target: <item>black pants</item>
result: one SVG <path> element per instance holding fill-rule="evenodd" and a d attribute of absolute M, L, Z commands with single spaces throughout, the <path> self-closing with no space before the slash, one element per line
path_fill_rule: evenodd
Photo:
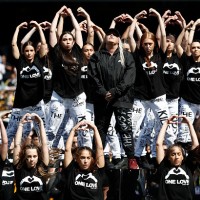
<path fill-rule="evenodd" d="M 123 147 L 126 154 L 128 158 L 134 156 L 134 146 L 132 128 L 132 109 L 126 108 L 113 107 L 112 105 L 107 104 L 107 102 L 105 103 L 99 104 L 94 104 L 95 126 L 96 125 L 99 131 L 102 140 L 103 146 L 104 148 L 105 146 L 106 137 L 110 122 L 113 112 L 114 112 L 116 120 L 116 130 L 120 135 L 122 142 Z"/>

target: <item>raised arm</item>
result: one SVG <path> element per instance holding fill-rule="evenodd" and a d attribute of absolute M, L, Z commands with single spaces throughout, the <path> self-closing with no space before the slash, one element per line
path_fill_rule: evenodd
<path fill-rule="evenodd" d="M 46 132 L 44 126 L 43 121 L 37 114 L 33 113 L 31 115 L 32 120 L 33 120 L 38 123 L 40 129 L 40 133 L 41 147 L 43 157 L 43 161 L 46 166 L 48 166 L 49 162 L 49 152 L 47 143 L 47 139 Z"/>
<path fill-rule="evenodd" d="M 160 14 L 161 13 L 158 13 L 155 9 L 151 8 L 149 10 L 150 16 L 156 16 L 158 20 L 159 25 L 161 33 L 160 44 L 160 48 L 161 48 L 163 52 L 165 52 L 167 47 L 166 38 L 166 32 L 164 23 L 162 18 Z"/>
<path fill-rule="evenodd" d="M 196 148 L 199 144 L 198 138 L 194 128 L 193 124 L 186 116 L 182 115 L 181 115 L 178 117 L 182 119 L 181 123 L 186 123 L 188 125 L 190 133 L 192 144 L 191 150 Z"/>
<path fill-rule="evenodd" d="M 123 20 L 123 16 L 126 14 L 122 14 L 118 16 L 113 19 L 111 23 L 109 28 L 115 28 L 116 24 L 117 23 L 121 22 L 124 23 Z"/>
<path fill-rule="evenodd" d="M 128 40 L 130 47 L 131 52 L 135 52 L 136 47 L 136 43 L 134 38 L 134 34 L 137 21 L 137 20 L 136 18 L 132 18 L 130 15 L 126 14 L 126 18 L 130 20 L 131 24 L 129 27 L 128 38 Z"/>
<path fill-rule="evenodd" d="M 93 29 L 97 35 L 98 38 L 100 43 L 102 43 L 104 38 L 105 38 L 105 33 L 103 29 L 99 26 L 97 26 L 97 25 L 93 23 L 92 27 L 93 25 Z"/>
<path fill-rule="evenodd" d="M 136 35 L 137 35 L 138 40 L 139 42 L 142 36 L 143 32 L 148 32 L 149 30 L 144 24 L 137 22 L 135 26 Z"/>
<path fill-rule="evenodd" d="M 135 17 L 133 18 L 128 14 L 127 13 L 125 17 L 127 22 L 128 20 L 131 24 L 129 28 L 128 39 L 131 50 L 131 52 L 135 52 L 136 46 L 136 42 L 134 38 L 134 33 L 136 30 L 139 41 L 140 40 L 142 33 L 138 25 L 137 24 L 137 23 L 139 19 L 143 19 L 146 18 L 147 12 L 144 10 L 142 10 L 142 11 L 135 15 Z"/>
<path fill-rule="evenodd" d="M 21 150 L 21 144 L 23 128 L 24 124 L 31 121 L 30 118 L 31 120 L 31 115 L 30 113 L 26 113 L 22 118 L 20 121 L 14 140 L 14 144 L 13 157 L 13 164 L 16 165 L 19 161 L 19 154 Z"/>
<path fill-rule="evenodd" d="M 87 38 L 86 42 L 91 44 L 94 45 L 94 30 L 92 24 L 93 24 L 91 20 L 90 16 L 86 10 L 81 7 L 80 6 L 77 10 L 78 14 L 76 15 L 81 16 L 82 16 L 86 18 L 87 24 Z"/>
<path fill-rule="evenodd" d="M 192 42 L 194 37 L 195 31 L 198 25 L 199 27 L 200 24 L 200 18 L 196 20 L 193 24 L 190 30 L 188 40 L 188 45 L 191 45 Z"/>
<path fill-rule="evenodd" d="M 103 166 L 105 165 L 104 154 L 103 147 L 100 135 L 99 134 L 97 127 L 92 122 L 88 121 L 80 121 L 73 127 L 71 131 L 67 141 L 66 144 L 65 148 L 64 165 L 65 169 L 71 162 L 73 158 L 72 151 L 71 152 L 72 147 L 73 139 L 76 132 L 76 131 L 80 130 L 93 129 L 94 133 L 94 139 L 96 147 L 96 163 L 99 168 L 105 167 Z"/>
<path fill-rule="evenodd" d="M 72 11 L 70 8 L 67 8 L 67 12 L 69 16 L 71 19 L 72 24 L 75 30 L 75 39 L 76 43 L 80 46 L 81 49 L 83 46 L 83 40 L 81 30 L 79 24 Z"/>
<path fill-rule="evenodd" d="M 99 168 L 100 168 L 104 167 L 105 163 L 104 156 L 104 151 L 102 141 L 98 130 L 94 123 L 91 122 L 91 121 L 87 121 L 86 120 L 85 125 L 88 127 L 86 128 L 93 129 L 94 133 L 94 138 L 96 149 L 96 163 Z"/>
<path fill-rule="evenodd" d="M 83 121 L 81 121 L 78 123 L 72 128 L 68 138 L 66 142 L 65 148 L 64 159 L 64 168 L 68 167 L 68 165 L 72 162 L 73 158 L 72 151 L 71 152 L 72 148 L 72 145 L 74 136 L 77 130 L 79 130 L 79 128 L 83 123 Z"/>
<path fill-rule="evenodd" d="M 192 20 L 186 25 L 184 37 L 182 42 L 182 46 L 187 55 L 190 56 L 191 54 L 189 40 L 189 35 L 192 27 L 194 23 L 194 21 Z"/>
<path fill-rule="evenodd" d="M 0 150 L 2 160 L 4 161 L 7 157 L 8 149 L 8 140 L 6 131 L 2 118 L 0 118 L 0 126 L 1 138 L 2 142 L 1 147 L 1 152 Z"/>
<path fill-rule="evenodd" d="M 30 22 L 30 24 L 31 26 L 36 27 L 37 31 L 38 30 L 40 38 L 41 46 L 39 50 L 39 56 L 42 57 L 46 55 L 47 54 L 46 47 L 47 45 L 45 36 L 41 26 L 40 25 L 40 24 L 33 20 Z"/>
<path fill-rule="evenodd" d="M 18 37 L 20 29 L 27 29 L 28 24 L 27 22 L 23 22 L 17 26 L 14 33 L 12 40 L 12 54 L 15 59 L 19 59 L 20 55 L 20 51 L 17 43 L 18 41 Z"/>
<path fill-rule="evenodd" d="M 163 148 L 163 144 L 165 136 L 166 130 L 169 124 L 177 123 L 177 120 L 174 121 L 174 119 L 180 119 L 182 120 L 178 123 L 186 123 L 188 125 L 191 137 L 192 142 L 192 146 L 191 149 L 195 149 L 199 144 L 196 132 L 195 133 L 194 127 L 190 120 L 185 116 L 184 115 L 176 116 L 178 115 L 174 115 L 169 118 L 169 119 L 165 121 L 159 133 L 156 144 L 157 159 L 158 165 L 162 161 L 165 156 L 165 153 Z"/>
<path fill-rule="evenodd" d="M 174 16 L 170 16 L 171 12 L 170 10 L 166 10 L 162 16 L 162 19 L 164 23 L 166 29 L 167 26 L 170 22 L 171 19 L 172 21 L 173 17 Z M 158 43 L 158 44 L 160 48 L 161 38 L 161 31 L 160 26 L 159 24 L 156 32 L 156 36 Z"/>
<path fill-rule="evenodd" d="M 25 42 L 26 44 L 27 40 L 28 42 L 29 40 L 35 32 L 36 31 L 36 27 L 32 27 L 32 29 L 25 35 L 21 41 L 21 53 L 23 53 L 22 49 Z"/>
<path fill-rule="evenodd" d="M 56 32 L 57 38 L 58 39 L 59 39 L 63 31 L 64 24 L 64 20 L 65 16 L 63 13 L 62 15 L 60 15 L 58 23 Z"/>
<path fill-rule="evenodd" d="M 186 24 L 185 19 L 184 19 L 179 11 L 176 11 L 175 13 L 178 18 L 179 21 L 181 21 L 183 29 L 182 27 L 182 30 L 177 39 L 175 45 L 177 56 L 180 58 L 182 55 L 184 51 L 182 45 L 181 46 L 184 37 L 186 28 Z"/>
<path fill-rule="evenodd" d="M 33 27 L 32 28 L 26 35 L 25 35 L 21 41 L 21 54 L 22 52 L 22 48 L 24 44 L 25 43 L 30 40 L 30 39 L 37 29 L 35 26 Z M 44 31 L 48 29 L 50 29 L 51 23 L 47 21 L 43 21 L 45 22 L 41 22 L 40 25 Z"/>
<path fill-rule="evenodd" d="M 142 19 L 147 18 L 147 12 L 144 10 L 142 10 L 142 11 L 135 15 L 135 17 L 137 20 L 137 22 L 135 26 L 135 29 L 138 40 L 139 43 L 140 41 L 140 40 L 142 36 L 142 35 L 144 32 L 148 32 L 150 30 L 143 24 L 138 22 L 139 19 Z"/>
<path fill-rule="evenodd" d="M 178 123 L 172 120 L 179 118 L 178 117 L 177 115 L 172 115 L 169 119 L 164 122 L 158 136 L 156 143 L 156 151 L 157 155 L 156 157 L 158 164 L 160 164 L 162 160 L 163 160 L 165 156 L 165 152 L 163 147 L 163 143 L 165 138 L 166 131 L 168 127 L 169 124 Z"/>
<path fill-rule="evenodd" d="M 63 15 L 67 15 L 67 8 L 66 6 L 62 6 L 59 11 L 57 11 L 51 24 L 50 30 L 49 43 L 51 47 L 53 47 L 57 44 L 58 40 L 59 37 L 57 36 L 62 33 L 62 30 L 61 33 L 59 31 L 59 29 L 57 34 L 57 25 L 59 17 Z"/>

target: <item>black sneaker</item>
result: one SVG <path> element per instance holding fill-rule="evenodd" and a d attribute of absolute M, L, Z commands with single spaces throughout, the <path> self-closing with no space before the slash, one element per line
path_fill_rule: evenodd
<path fill-rule="evenodd" d="M 112 168 L 115 169 L 128 169 L 128 159 L 127 158 L 123 158 Z"/>

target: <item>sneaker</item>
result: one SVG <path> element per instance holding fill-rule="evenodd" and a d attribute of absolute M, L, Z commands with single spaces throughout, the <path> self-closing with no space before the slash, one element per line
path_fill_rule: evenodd
<path fill-rule="evenodd" d="M 139 167 L 137 163 L 136 159 L 132 158 L 130 159 L 128 159 L 128 169 L 139 169 Z"/>
<path fill-rule="evenodd" d="M 115 169 L 128 169 L 128 159 L 127 158 L 123 158 L 112 168 Z"/>

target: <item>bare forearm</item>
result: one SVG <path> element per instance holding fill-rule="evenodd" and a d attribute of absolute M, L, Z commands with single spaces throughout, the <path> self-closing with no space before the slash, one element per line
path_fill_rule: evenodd
<path fill-rule="evenodd" d="M 1 156 L 2 160 L 5 160 L 7 156 L 8 148 L 8 140 L 5 128 L 2 120 L 0 120 L 1 135 L 2 143 L 1 149 L 0 153 L 1 151 Z"/>
<path fill-rule="evenodd" d="M 30 39 L 33 34 L 36 30 L 36 27 L 33 27 L 24 37 L 21 41 L 21 45 L 22 45 Z"/>
<path fill-rule="evenodd" d="M 160 131 L 156 142 L 156 146 L 163 146 L 163 142 L 165 137 L 167 126 L 168 128 L 168 120 L 166 120 L 163 125 Z"/>
<path fill-rule="evenodd" d="M 43 122 L 42 120 L 39 125 L 40 127 L 41 141 L 42 145 L 47 145 L 47 140 L 46 133 Z"/>
<path fill-rule="evenodd" d="M 71 151 L 73 139 L 76 131 L 75 128 L 72 128 L 72 129 L 66 142 L 65 149 L 65 150 L 70 151 Z"/>
<path fill-rule="evenodd" d="M 8 144 L 8 140 L 6 130 L 4 124 L 2 120 L 0 120 L 0 124 L 1 134 L 2 144 Z"/>
<path fill-rule="evenodd" d="M 193 125 L 190 121 L 188 124 L 189 130 L 190 128 L 190 132 L 192 143 L 192 149 L 196 148 L 199 144 L 198 138 Z"/>
<path fill-rule="evenodd" d="M 61 35 L 63 31 L 64 22 L 64 18 L 61 14 L 58 24 L 57 29 L 57 34 L 59 38 L 60 36 Z"/>
<path fill-rule="evenodd" d="M 17 40 L 19 32 L 19 27 L 17 27 L 14 33 L 12 40 L 12 46 L 17 44 Z"/>
<path fill-rule="evenodd" d="M 14 143 L 15 146 L 22 144 L 21 143 L 22 134 L 23 130 L 23 123 L 20 122 L 18 126 L 17 132 L 15 136 Z"/>

